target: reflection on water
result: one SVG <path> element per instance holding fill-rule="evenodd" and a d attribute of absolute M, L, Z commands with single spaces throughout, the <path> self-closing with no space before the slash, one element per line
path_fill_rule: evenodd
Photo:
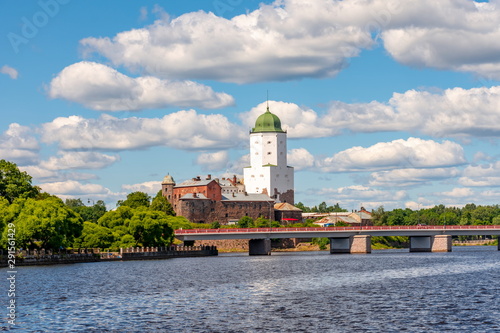
<path fill-rule="evenodd" d="M 223 254 L 218 257 L 66 265 L 62 266 L 22 267 L 18 270 L 18 331 L 147 332 L 352 332 L 428 332 L 432 331 L 495 332 L 500 331 L 500 306 L 497 295 L 500 291 L 500 252 L 494 247 L 455 247 L 451 253 L 409 253 L 405 250 L 384 250 L 365 255 L 331 255 L 327 252 L 275 253 L 271 256 L 250 257 L 246 254 Z M 6 290 L 6 281 L 2 280 L 2 290 Z M 3 268 L 0 274 L 7 274 Z"/>

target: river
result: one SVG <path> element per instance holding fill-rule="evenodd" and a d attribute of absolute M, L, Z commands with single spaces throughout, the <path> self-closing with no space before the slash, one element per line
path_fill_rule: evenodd
<path fill-rule="evenodd" d="M 164 260 L 92 263 L 18 268 L 16 278 L 16 326 L 7 323 L 5 306 L 2 306 L 2 329 L 23 332 L 310 332 L 434 332 L 449 331 L 472 332 L 500 332 L 500 251 L 491 246 L 471 246 L 467 247 L 454 247 L 451 253 L 408 253 L 408 249 L 398 250 L 377 250 L 365 255 L 331 255 L 327 252 L 273 252 L 271 256 L 251 257 L 246 253 L 222 254 L 217 257 L 183 258 Z M 0 269 L 2 296 L 2 304 L 7 304 L 7 269 Z"/>

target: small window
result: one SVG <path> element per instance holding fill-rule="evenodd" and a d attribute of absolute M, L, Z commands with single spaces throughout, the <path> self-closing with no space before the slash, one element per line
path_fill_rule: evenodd
<path fill-rule="evenodd" d="M 271 155 L 272 153 L 271 152 L 267 152 L 267 155 Z"/>
<path fill-rule="evenodd" d="M 271 144 L 272 142 L 271 141 L 267 141 L 267 144 Z"/>

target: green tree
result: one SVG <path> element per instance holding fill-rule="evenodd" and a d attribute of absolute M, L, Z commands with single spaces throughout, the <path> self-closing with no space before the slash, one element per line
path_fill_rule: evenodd
<path fill-rule="evenodd" d="M 124 226 L 124 225 L 128 226 L 128 222 L 132 217 L 134 213 L 132 208 L 128 206 L 120 206 L 115 210 L 106 212 L 98 221 L 98 225 L 112 229 L 118 226 Z"/>
<path fill-rule="evenodd" d="M 375 225 L 387 225 L 388 214 L 385 210 L 383 206 L 379 206 L 377 209 L 372 211 L 372 220 L 374 224 Z"/>
<path fill-rule="evenodd" d="M 0 197 L 3 197 L 11 203 L 17 198 L 34 198 L 38 196 L 40 192 L 39 188 L 31 184 L 33 178 L 25 172 L 21 172 L 15 164 L 2 159 L 0 162 Z"/>
<path fill-rule="evenodd" d="M 171 244 L 174 234 L 173 230 L 169 224 L 167 216 L 165 213 L 158 211 L 152 211 L 141 209 L 136 209 L 130 221 L 129 228 L 130 233 L 136 241 L 136 246 L 140 244 L 143 246 L 162 246 Z"/>
<path fill-rule="evenodd" d="M 9 207 L 10 207 L 9 203 L 7 199 L 3 197 L 0 197 L 0 234 L 4 232 L 3 231 L 6 225 L 12 221 L 12 220 L 9 216 Z"/>
<path fill-rule="evenodd" d="M 171 203 L 164 197 L 161 190 L 159 190 L 157 194 L 152 201 L 150 208 L 150 210 L 157 211 L 161 211 L 171 216 L 175 216 L 176 214 L 172 207 Z"/>
<path fill-rule="evenodd" d="M 254 222 L 252 218 L 248 216 L 244 216 L 238 220 L 237 224 L 238 228 L 250 228 L 254 226 Z"/>
<path fill-rule="evenodd" d="M 169 224 L 174 230 L 183 229 L 191 229 L 193 228 L 191 222 L 184 217 L 182 216 L 167 216 L 167 220 Z"/>
<path fill-rule="evenodd" d="M 111 229 L 101 226 L 95 223 L 89 222 L 84 222 L 81 236 L 76 239 L 75 240 L 73 247 L 78 248 L 101 248 L 103 249 L 111 247 L 115 240 L 115 238 Z"/>
<path fill-rule="evenodd" d="M 310 212 L 310 208 L 306 206 L 301 202 L 299 202 L 294 206 L 300 209 L 305 213 Z"/>
<path fill-rule="evenodd" d="M 61 247 L 67 247 L 72 245 L 74 238 L 80 236 L 83 226 L 83 221 L 79 214 L 70 209 L 58 198 L 51 197 L 43 200 L 28 199 L 14 202 L 13 207 L 13 211 L 20 209 L 14 221 L 16 229 L 16 245 L 21 248 L 34 248 L 36 247 L 57 249 Z M 6 240 L 6 228 L 3 234 L 2 243 L 5 244 Z"/>
<path fill-rule="evenodd" d="M 121 200 L 117 202 L 117 206 L 127 206 L 133 208 L 145 207 L 149 207 L 151 198 L 148 194 L 147 194 L 143 192 L 137 191 L 131 193 L 127 195 L 127 199 L 123 201 Z"/>
<path fill-rule="evenodd" d="M 214 221 L 213 224 L 212 222 L 210 228 L 213 229 L 218 229 L 222 226 L 221 225 L 218 221 Z"/>

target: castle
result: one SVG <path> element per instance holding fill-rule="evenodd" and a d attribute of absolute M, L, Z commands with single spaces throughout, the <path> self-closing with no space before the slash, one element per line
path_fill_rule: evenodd
<path fill-rule="evenodd" d="M 162 181 L 162 193 L 171 204 L 177 215 L 183 216 L 192 222 L 199 223 L 210 223 L 217 221 L 222 224 L 229 224 L 235 222 L 245 215 L 254 219 L 260 216 L 282 222 L 293 221 L 301 221 L 301 210 L 293 206 L 294 202 L 294 168 L 287 165 L 286 131 L 282 130 L 280 118 L 269 111 L 268 106 L 266 112 L 258 117 L 250 133 L 250 166 L 244 168 L 244 179 L 240 180 L 236 178 L 213 178 L 209 175 L 203 179 L 199 176 L 176 185 L 172 176 L 168 175 Z"/>

